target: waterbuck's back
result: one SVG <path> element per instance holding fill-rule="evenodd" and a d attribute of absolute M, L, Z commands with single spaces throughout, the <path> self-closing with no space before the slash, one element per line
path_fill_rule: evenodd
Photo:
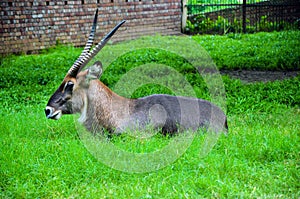
<path fill-rule="evenodd" d="M 226 117 L 224 113 L 221 109 L 210 102 L 205 100 L 194 98 L 159 94 L 157 95 L 153 95 L 142 98 L 139 98 L 133 101 L 132 112 L 130 120 L 138 122 L 140 126 L 144 126 L 148 124 L 152 125 L 156 128 L 161 128 L 163 133 L 173 133 L 179 130 L 196 130 L 202 127 L 209 128 L 215 132 L 226 131 L 227 127 Z"/>

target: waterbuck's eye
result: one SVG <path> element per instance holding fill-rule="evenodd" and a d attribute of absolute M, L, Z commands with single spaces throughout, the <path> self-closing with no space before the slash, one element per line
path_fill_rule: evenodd
<path fill-rule="evenodd" d="M 64 92 L 67 90 L 69 90 L 73 88 L 74 84 L 72 81 L 68 81 L 65 85 L 63 91 Z"/>
<path fill-rule="evenodd" d="M 71 81 L 69 81 L 68 80 L 67 85 L 73 85 L 75 84 Z"/>

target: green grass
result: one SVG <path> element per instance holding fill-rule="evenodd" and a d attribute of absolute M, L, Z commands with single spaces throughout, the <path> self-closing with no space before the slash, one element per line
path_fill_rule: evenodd
<path fill-rule="evenodd" d="M 226 36 L 213 36 L 209 35 L 205 36 L 194 36 L 193 38 L 208 51 L 210 55 L 220 69 L 239 69 L 262 70 L 300 70 L 300 31 L 284 31 L 282 32 L 275 32 L 267 33 L 263 32 L 254 34 L 230 34 Z"/>
<path fill-rule="evenodd" d="M 153 172 L 138 174 L 131 174 L 115 170 L 98 161 L 83 145 L 76 130 L 77 123 L 72 116 L 64 116 L 58 121 L 47 120 L 44 115 L 44 108 L 50 96 L 61 82 L 67 70 L 80 53 L 81 49 L 61 46 L 38 55 L 9 56 L 1 60 L 0 75 L 0 131 L 0 198 L 171 198 L 299 198 L 300 175 L 299 166 L 300 98 L 300 77 L 281 81 L 246 84 L 223 75 L 223 80 L 226 92 L 229 129 L 228 136 L 222 135 L 210 153 L 204 158 L 199 157 L 203 135 L 196 136 L 192 144 L 184 154 L 172 164 Z M 125 73 L 128 68 L 154 59 L 154 63 L 162 61 L 180 70 L 195 89 L 198 96 L 208 98 L 203 80 L 197 76 L 186 61 L 174 54 L 158 50 L 154 52 L 142 51 L 127 54 L 115 61 L 113 66 L 107 67 L 103 75 L 103 80 L 112 88 L 118 80 L 117 72 Z M 220 68 L 227 68 L 215 57 L 222 57 L 228 61 L 235 58 L 245 59 L 243 55 L 232 53 L 222 53 L 218 46 L 223 45 L 224 49 L 232 47 L 238 42 L 242 47 L 248 46 L 241 41 L 251 36 L 244 35 L 239 39 L 225 37 L 199 36 L 193 38 L 203 45 Z M 129 151 L 152 151 L 163 146 L 173 139 L 157 135 L 148 140 L 136 140 L 126 136 L 113 137 L 112 143 Z M 170 92 L 165 88 L 148 85 L 133 95 L 140 96 L 158 92 Z M 265 42 L 267 48 L 273 43 L 280 42 L 275 38 L 280 34 L 292 34 L 290 33 L 273 33 L 274 39 L 269 39 L 269 43 Z M 122 51 L 127 45 L 120 44 L 106 47 L 109 49 Z M 257 33 L 257 38 L 272 37 L 271 32 L 265 35 Z M 289 68 L 293 56 L 287 56 L 285 60 Z M 273 45 L 275 51 L 281 51 L 284 45 Z M 265 70 L 271 68 L 258 62 L 256 63 Z M 169 38 L 161 37 L 151 37 L 150 39 L 164 40 Z M 293 43 L 282 39 L 283 43 Z M 234 68 L 234 61 L 229 68 Z M 272 60 L 274 56 L 265 58 Z M 119 63 L 122 67 L 118 68 Z"/>
<path fill-rule="evenodd" d="M 223 136 L 208 156 L 202 159 L 198 157 L 199 153 L 198 143 L 201 138 L 197 137 L 186 153 L 173 164 L 155 172 L 143 174 L 129 174 L 114 170 L 97 161 L 85 148 L 77 136 L 73 122 L 73 118 L 67 116 L 58 122 L 45 120 L 42 110 L 43 106 L 32 108 L 25 108 L 21 113 L 11 114 L 1 118 L 1 173 L 0 188 L 2 197 L 22 198 L 43 197 L 94 197 L 134 197 L 138 198 L 159 197 L 171 198 L 184 197 L 232 198 L 236 197 L 293 198 L 299 196 L 299 135 L 300 129 L 298 123 L 300 118 L 299 109 L 283 109 L 280 114 L 252 114 L 234 115 L 229 117 L 230 132 L 227 137 Z"/>

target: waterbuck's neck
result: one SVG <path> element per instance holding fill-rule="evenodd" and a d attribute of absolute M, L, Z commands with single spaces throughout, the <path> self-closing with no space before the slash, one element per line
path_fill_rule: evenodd
<path fill-rule="evenodd" d="M 122 97 L 112 91 L 105 85 L 101 81 L 97 80 L 94 80 L 90 82 L 89 86 L 81 97 L 83 102 L 81 110 L 81 116 L 79 121 L 83 122 L 88 129 L 94 129 L 96 125 L 97 128 L 101 126 L 109 130 L 113 130 L 119 127 L 124 120 L 130 116 L 132 104 L 134 100 Z"/>

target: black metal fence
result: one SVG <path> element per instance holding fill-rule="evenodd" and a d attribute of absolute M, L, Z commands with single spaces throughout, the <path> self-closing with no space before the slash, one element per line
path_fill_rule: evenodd
<path fill-rule="evenodd" d="M 199 2 L 196 4 L 187 3 L 187 19 L 186 26 L 184 30 L 187 33 L 217 33 L 222 34 L 232 32 L 248 32 L 267 31 L 291 29 L 300 29 L 300 0 L 280 0 L 262 1 L 258 2 L 254 0 L 226 0 L 228 1 L 220 0 L 214 2 L 228 2 L 226 3 L 203 3 Z"/>

